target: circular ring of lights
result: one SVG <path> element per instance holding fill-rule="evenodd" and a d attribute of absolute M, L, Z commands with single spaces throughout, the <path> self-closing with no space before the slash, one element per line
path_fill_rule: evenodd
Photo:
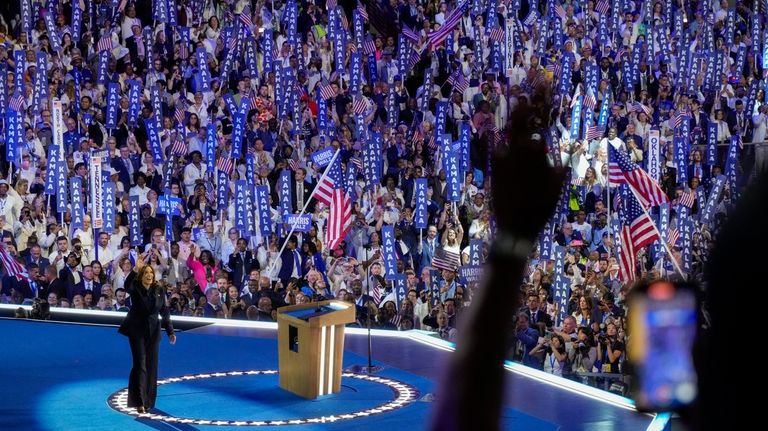
<path fill-rule="evenodd" d="M 135 408 L 127 407 L 128 395 L 128 388 L 124 388 L 111 395 L 108 400 L 108 405 L 119 412 L 144 419 L 192 425 L 237 426 L 273 426 L 330 423 L 375 415 L 399 409 L 419 398 L 419 391 L 413 386 L 393 379 L 358 373 L 343 372 L 342 377 L 362 380 L 386 385 L 393 391 L 395 398 L 388 402 L 368 409 L 347 413 L 318 417 L 269 420 L 237 420 L 194 418 L 179 417 L 164 414 L 146 413 L 138 413 Z M 270 375 L 277 374 L 278 370 L 251 370 L 247 371 L 235 371 L 193 374 L 157 380 L 158 386 L 162 385 L 210 378 L 229 377 L 252 375 Z"/>

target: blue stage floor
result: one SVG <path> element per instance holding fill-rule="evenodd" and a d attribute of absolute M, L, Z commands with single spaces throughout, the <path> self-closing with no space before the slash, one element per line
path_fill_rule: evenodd
<path fill-rule="evenodd" d="M 233 421 L 237 425 L 274 421 L 286 421 L 280 428 L 301 430 L 318 429 L 356 430 L 360 429 L 417 430 L 426 428 L 432 403 L 422 398 L 433 391 L 440 365 L 450 352 L 400 338 L 375 337 L 374 352 L 380 352 L 383 370 L 374 375 L 395 384 L 401 382 L 419 392 L 418 398 L 398 408 L 375 414 L 357 415 L 395 400 L 395 391 L 384 383 L 349 377 L 342 379 L 342 393 L 309 401 L 281 390 L 273 370 L 277 369 L 275 330 L 205 327 L 179 334 L 177 345 L 170 347 L 164 334 L 161 346 L 159 379 L 186 378 L 159 386 L 156 413 L 175 419 L 167 420 L 134 417 L 115 410 L 107 403 L 110 396 L 125 388 L 130 367 L 130 352 L 126 338 L 117 334 L 116 327 L 3 319 L 0 326 L 3 335 L 0 374 L 0 430 L 195 430 L 224 429 L 215 421 Z M 645 430 L 653 418 L 516 375 L 513 393 L 504 412 L 505 429 L 526 430 L 600 430 L 604 429 Z M 365 336 L 348 335 L 343 367 L 367 364 Z M 224 373 L 241 371 L 249 373 L 230 375 Z M 311 423 L 291 425 L 291 420 Z"/>

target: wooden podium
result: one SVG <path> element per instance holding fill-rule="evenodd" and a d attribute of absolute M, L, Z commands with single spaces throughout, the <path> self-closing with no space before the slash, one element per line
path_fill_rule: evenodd
<path fill-rule="evenodd" d="M 344 344 L 344 325 L 355 321 L 355 309 L 354 304 L 333 300 L 299 305 L 282 307 L 277 310 L 278 335 L 279 375 L 279 387 L 308 399 L 314 399 L 320 396 L 339 392 L 340 388 L 342 361 Z"/>

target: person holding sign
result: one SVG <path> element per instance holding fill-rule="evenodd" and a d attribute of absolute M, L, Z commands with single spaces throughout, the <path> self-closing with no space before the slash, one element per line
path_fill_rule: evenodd
<path fill-rule="evenodd" d="M 161 323 L 167 333 L 172 346 L 176 341 L 176 336 L 171 322 L 169 309 L 166 303 L 166 294 L 165 289 L 155 281 L 155 275 L 151 266 L 147 265 L 149 257 L 148 253 L 143 253 L 137 261 L 135 266 L 125 281 L 125 289 L 130 296 L 132 305 L 119 329 L 119 333 L 128 337 L 132 355 L 133 365 L 129 379 L 128 406 L 136 408 L 139 413 L 144 413 L 154 407 L 157 393 L 157 377 L 160 330 Z M 158 314 L 162 314 L 162 323 L 158 318 Z"/>

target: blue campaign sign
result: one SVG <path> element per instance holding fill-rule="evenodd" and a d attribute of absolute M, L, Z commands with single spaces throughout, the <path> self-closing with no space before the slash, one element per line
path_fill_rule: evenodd
<path fill-rule="evenodd" d="M 272 230 L 271 225 L 271 211 L 269 203 L 269 191 L 267 185 L 260 185 L 255 187 L 256 199 L 256 203 L 258 208 L 258 212 L 260 228 L 260 232 L 262 235 L 266 235 L 270 234 Z"/>
<path fill-rule="evenodd" d="M 284 169 L 280 174 L 278 185 L 278 193 L 280 201 L 280 207 L 283 214 L 287 214 L 292 213 L 292 196 L 291 179 L 290 170 Z"/>
<path fill-rule="evenodd" d="M 181 214 L 179 207 L 183 203 L 182 198 L 173 196 L 171 195 L 169 190 L 165 190 L 164 194 L 158 198 L 158 205 L 157 214 L 164 214 L 174 216 L 180 216 Z"/>
<path fill-rule="evenodd" d="M 296 232 L 307 232 L 311 229 L 312 219 L 311 214 L 305 214 L 300 216 L 297 214 L 287 214 L 283 216 L 283 223 L 289 226 L 285 229 L 292 229 Z"/>
<path fill-rule="evenodd" d="M 70 211 L 71 217 L 71 224 L 73 229 L 84 228 L 84 215 L 82 189 L 82 178 L 77 176 L 71 177 L 70 186 L 70 191 L 71 207 Z"/>
<path fill-rule="evenodd" d="M 464 265 L 459 268 L 459 277 L 461 282 L 465 284 L 478 282 L 482 279 L 483 269 L 482 265 Z"/>
<path fill-rule="evenodd" d="M 400 305 L 407 297 L 408 288 L 407 283 L 407 276 L 404 274 L 399 274 L 394 278 L 394 291 L 397 299 L 396 304 L 398 311 L 400 311 Z"/>
<path fill-rule="evenodd" d="M 414 226 L 418 229 L 423 229 L 427 228 L 428 224 L 427 197 L 427 178 L 417 178 L 415 182 L 415 188 L 414 192 L 416 203 L 414 218 Z"/>
<path fill-rule="evenodd" d="M 229 175 L 225 172 L 217 169 L 217 184 L 216 188 L 217 204 L 217 210 L 223 210 L 228 207 L 229 191 Z"/>
<path fill-rule="evenodd" d="M 203 228 L 197 227 L 196 228 L 192 228 L 192 240 L 196 242 L 198 242 L 203 234 Z"/>
<path fill-rule="evenodd" d="M 328 165 L 331 161 L 335 153 L 333 147 L 328 147 L 312 154 L 312 159 L 315 164 L 318 168 L 322 168 Z"/>
<path fill-rule="evenodd" d="M 139 246 L 142 242 L 142 238 L 140 226 L 139 209 L 139 196 L 130 196 L 129 199 L 130 204 L 129 219 L 129 227 L 131 246 Z"/>
<path fill-rule="evenodd" d="M 116 207 L 115 184 L 111 182 L 105 182 L 103 185 L 103 225 L 101 231 L 108 233 L 114 233 L 116 224 Z"/>
<path fill-rule="evenodd" d="M 237 180 L 235 183 L 235 225 L 236 229 L 243 231 L 247 229 L 246 221 L 246 201 L 247 197 L 246 190 L 246 180 Z"/>
<path fill-rule="evenodd" d="M 483 241 L 479 239 L 471 239 L 469 246 L 469 263 L 472 265 L 478 265 L 482 264 L 484 260 L 482 251 L 483 249 Z"/>
<path fill-rule="evenodd" d="M 386 225 L 381 228 L 382 244 L 382 255 L 384 260 L 385 272 L 385 279 L 392 279 L 392 277 L 397 275 L 397 259 L 395 249 L 395 242 L 394 227 L 391 225 Z"/>

